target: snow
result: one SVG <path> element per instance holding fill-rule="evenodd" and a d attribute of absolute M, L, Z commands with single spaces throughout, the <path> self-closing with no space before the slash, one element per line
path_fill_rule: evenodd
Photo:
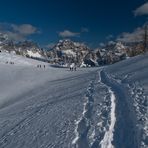
<path fill-rule="evenodd" d="M 87 66 L 83 61 L 81 65 L 79 66 L 82 68 L 88 67 Z"/>
<path fill-rule="evenodd" d="M 113 80 L 117 82 L 122 88 L 123 86 L 125 93 L 130 95 L 126 95 L 125 102 L 128 102 L 128 106 L 130 106 L 130 108 L 126 108 L 127 110 L 129 109 L 130 110 L 129 114 L 131 117 L 136 126 L 136 132 L 140 132 L 141 134 L 141 136 L 139 138 L 139 143 L 140 147 L 145 148 L 148 146 L 147 143 L 148 131 L 147 124 L 148 122 L 147 109 L 146 109 L 148 105 L 147 101 L 148 99 L 148 76 L 147 78 L 148 69 L 147 64 L 148 66 L 148 53 L 144 54 L 146 55 L 140 55 L 136 57 L 130 58 L 124 61 L 122 61 L 106 68 L 106 72 L 110 74 Z M 134 136 L 137 134 L 133 135 Z"/>
<path fill-rule="evenodd" d="M 88 113 L 91 112 L 91 108 L 88 108 L 88 106 L 92 105 L 93 101 L 94 101 L 92 96 L 93 90 L 94 89 L 93 82 L 91 81 L 87 89 L 87 93 L 85 97 L 84 98 L 85 102 L 83 104 L 83 110 L 82 115 L 76 122 L 75 135 L 76 135 L 73 141 L 72 140 L 72 145 L 79 147 L 82 147 L 82 145 L 85 145 L 85 147 L 88 147 L 89 144 L 87 143 L 87 139 L 86 139 L 83 137 L 85 132 L 86 136 L 88 133 L 86 132 L 88 128 L 89 130 L 90 124 L 90 117 L 88 117 Z M 81 129 L 82 126 L 84 126 L 84 129 Z"/>
<path fill-rule="evenodd" d="M 108 132 L 107 130 L 104 137 L 102 141 L 101 142 L 101 148 L 114 148 L 113 144 L 112 146 L 113 136 L 114 128 L 116 120 L 115 112 L 116 104 L 115 102 L 116 98 L 114 93 L 109 87 L 109 91 L 111 98 L 111 112 L 110 113 L 111 123 L 109 127 L 109 128 Z"/>
<path fill-rule="evenodd" d="M 17 65 L 24 66 L 24 65 L 29 66 L 33 66 L 42 62 L 38 62 L 38 61 L 23 57 L 24 56 L 19 56 L 13 53 L 4 52 L 0 52 L 0 63 L 5 64 L 6 62 L 11 63 L 9 62 L 14 62 L 16 66 Z"/>
<path fill-rule="evenodd" d="M 125 49 L 125 46 L 120 42 L 117 43 L 115 48 L 120 51 L 121 50 Z"/>
<path fill-rule="evenodd" d="M 146 148 L 147 132 L 147 124 L 148 120 L 147 113 L 148 83 L 148 79 L 147 75 L 148 71 L 148 55 L 143 55 L 128 59 L 110 66 L 108 66 L 101 68 L 79 68 L 75 71 L 71 72 L 66 68 L 54 68 L 47 63 L 42 62 L 16 55 L 12 53 L 1 52 L 0 55 L 0 147 L 30 148 L 43 147 L 68 147 L 72 148 L 76 147 L 81 148 L 94 148 L 99 147 L 106 148 L 121 147 L 119 148 L 132 147 L 139 147 Z M 37 65 L 42 65 L 42 68 L 37 68 Z M 10 64 L 10 62 L 14 62 L 14 64 Z M 44 69 L 43 65 L 47 66 Z"/>
<path fill-rule="evenodd" d="M 68 51 L 68 49 L 66 50 L 61 51 L 68 56 L 76 57 L 76 52 L 73 51 L 69 49 Z"/>
<path fill-rule="evenodd" d="M 111 103 L 110 110 L 110 114 L 109 116 L 110 120 L 110 124 L 108 129 L 109 130 L 105 129 L 105 133 L 103 138 L 100 143 L 100 147 L 103 148 L 114 148 L 114 146 L 112 145 L 114 134 L 116 119 L 116 97 L 114 93 L 109 86 L 102 81 L 103 78 L 101 78 L 101 72 L 99 72 L 99 80 L 98 82 L 105 87 L 106 87 L 109 94 Z M 100 121 L 97 124 L 98 127 L 102 127 L 102 123 L 104 122 Z M 105 101 L 107 100 L 107 96 L 106 95 L 104 99 Z M 97 114 L 100 116 L 101 114 L 102 113 Z"/>
<path fill-rule="evenodd" d="M 46 63 L 36 61 L 31 59 L 24 58 L 20 56 L 16 56 L 12 54 L 2 53 L 0 56 L 0 98 L 0 147 L 13 147 L 17 148 L 22 147 L 26 148 L 29 147 L 71 147 L 72 139 L 74 139 L 74 134 L 75 126 L 74 121 L 78 119 L 81 114 L 84 101 L 83 96 L 85 93 L 85 89 L 89 84 L 89 80 L 93 78 L 94 74 L 91 73 L 97 70 L 95 69 L 79 69 L 75 72 L 70 72 L 69 69 L 53 68 L 49 66 L 51 65 L 46 65 L 46 68 L 37 68 L 37 63 L 42 65 Z M 4 64 L 9 59 L 19 64 Z"/>
<path fill-rule="evenodd" d="M 42 62 L 16 55 L 12 53 L 1 52 L 0 55 L 0 85 L 0 105 L 5 104 L 3 103 L 8 102 L 8 100 L 14 99 L 18 96 L 26 93 L 31 90 L 43 85 L 48 81 L 50 80 L 51 81 L 62 78 L 64 74 L 65 77 L 69 76 L 69 71 L 64 69 L 58 69 L 50 67 L 51 66 L 46 63 Z M 46 69 L 42 68 L 37 68 L 37 65 L 46 65 Z M 10 64 L 10 62 L 14 62 L 14 65 Z M 82 71 L 78 71 L 79 74 Z M 8 62 L 8 64 L 5 63 Z"/>
<path fill-rule="evenodd" d="M 31 57 L 39 58 L 43 57 L 37 52 L 34 52 L 30 50 L 27 50 L 27 54 Z"/>

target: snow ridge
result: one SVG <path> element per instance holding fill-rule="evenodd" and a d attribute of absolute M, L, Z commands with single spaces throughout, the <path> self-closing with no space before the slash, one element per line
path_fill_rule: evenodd
<path fill-rule="evenodd" d="M 94 100 L 93 96 L 94 92 L 94 82 L 92 81 L 89 86 L 87 90 L 87 95 L 86 93 L 85 100 L 86 100 L 84 104 L 82 116 L 76 121 L 75 136 L 74 140 L 72 142 L 73 147 L 80 148 L 84 147 L 87 148 L 93 148 L 97 146 L 97 145 L 101 147 L 102 148 L 114 148 L 114 146 L 112 145 L 114 134 L 114 129 L 116 121 L 115 108 L 116 110 L 116 102 L 115 104 L 116 99 L 115 95 L 111 88 L 104 83 L 102 81 L 100 71 L 99 74 L 99 78 L 98 82 L 105 88 L 106 88 L 107 93 L 105 99 L 110 105 L 106 109 L 109 114 L 109 116 L 104 118 L 108 120 L 105 124 L 106 125 L 106 129 L 105 127 L 104 130 L 102 137 L 101 135 L 97 135 L 95 128 L 95 127 L 92 127 L 91 120 L 92 112 L 94 104 Z M 90 129 L 92 129 L 92 133 L 91 133 L 90 137 L 88 137 Z M 98 125 L 96 125 L 96 127 L 96 129 Z M 101 114 L 100 116 L 102 116 Z M 102 142 L 99 142 L 100 141 Z"/>
<path fill-rule="evenodd" d="M 113 144 L 112 146 L 113 137 L 114 133 L 113 135 L 114 131 L 114 128 L 116 120 L 115 112 L 116 104 L 115 102 L 116 98 L 114 93 L 109 87 L 109 91 L 111 99 L 111 113 L 110 111 L 111 121 L 110 126 L 108 132 L 107 130 L 102 141 L 101 142 L 101 148 L 114 148 Z"/>
<path fill-rule="evenodd" d="M 100 143 L 101 147 L 102 148 L 114 148 L 114 146 L 112 144 L 114 133 L 114 129 L 116 121 L 116 117 L 115 113 L 116 109 L 115 111 L 116 107 L 116 102 L 115 104 L 116 98 L 114 92 L 112 91 L 110 87 L 109 87 L 105 84 L 108 89 L 109 95 L 110 93 L 111 103 L 110 118 L 111 121 L 110 122 L 109 128 L 107 132 L 106 130 L 106 132 L 104 136 L 104 137 Z M 100 77 L 100 83 L 101 81 L 101 76 L 99 73 Z"/>

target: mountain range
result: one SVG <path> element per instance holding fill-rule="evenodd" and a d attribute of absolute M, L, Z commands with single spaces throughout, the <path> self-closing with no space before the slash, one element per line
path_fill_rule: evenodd
<path fill-rule="evenodd" d="M 1 33 L 0 36 L 0 50 L 2 51 L 11 52 L 15 54 L 24 56 L 30 58 L 35 58 L 35 59 L 48 61 L 49 63 L 67 67 L 72 63 L 74 63 L 78 66 L 83 67 L 92 66 L 96 66 L 110 64 L 123 60 L 129 57 L 131 53 L 129 52 L 133 46 L 124 45 L 123 43 L 119 42 L 111 42 L 107 44 L 103 47 L 102 48 L 92 49 L 83 43 L 75 42 L 69 39 L 59 40 L 60 41 L 51 48 L 47 50 L 46 48 L 46 50 L 42 48 L 36 43 L 32 41 L 26 41 L 18 42 L 10 40 L 9 39 L 7 35 Z"/>

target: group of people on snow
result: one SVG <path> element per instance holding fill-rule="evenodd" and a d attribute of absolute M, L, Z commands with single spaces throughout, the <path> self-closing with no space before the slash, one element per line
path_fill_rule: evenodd
<path fill-rule="evenodd" d="M 75 63 L 71 63 L 69 67 L 70 69 L 70 71 L 76 71 L 77 69 L 76 64 Z M 45 70 L 46 66 L 47 65 L 37 65 L 37 68 L 42 68 L 42 66 Z M 6 64 L 14 64 L 14 62 L 9 61 L 11 62 L 6 61 Z"/>
<path fill-rule="evenodd" d="M 41 67 L 46 68 L 46 66 L 44 65 L 37 65 L 37 68 L 43 68 Z"/>
<path fill-rule="evenodd" d="M 6 61 L 6 64 L 14 64 L 14 62 L 10 61 L 11 62 Z"/>
<path fill-rule="evenodd" d="M 73 62 L 70 66 L 70 71 L 76 71 L 77 70 L 75 62 L 74 64 Z"/>

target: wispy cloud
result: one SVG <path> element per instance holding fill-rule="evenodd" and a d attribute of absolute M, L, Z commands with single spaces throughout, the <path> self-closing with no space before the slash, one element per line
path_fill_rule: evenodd
<path fill-rule="evenodd" d="M 16 32 L 20 34 L 27 35 L 31 35 L 36 33 L 40 33 L 39 32 L 37 28 L 29 24 L 16 25 L 12 24 L 11 27 L 12 25 L 12 29 Z"/>
<path fill-rule="evenodd" d="M 148 2 L 146 2 L 146 3 L 139 7 L 134 11 L 134 15 L 137 16 L 148 15 Z"/>
<path fill-rule="evenodd" d="M 19 41 L 25 40 L 28 36 L 35 34 L 40 33 L 39 29 L 36 27 L 30 24 L 23 24 L 19 25 L 6 23 L 0 23 L 0 32 L 5 34 L 7 35 L 9 39 Z"/>
<path fill-rule="evenodd" d="M 63 30 L 65 31 L 59 32 L 59 36 L 63 38 L 72 37 L 79 37 L 80 35 L 81 34 L 77 32 L 73 32 L 68 30 Z"/>
<path fill-rule="evenodd" d="M 89 29 L 85 27 L 82 27 L 80 31 L 78 32 L 74 32 L 67 29 L 63 30 L 65 31 L 58 32 L 58 35 L 63 38 L 67 38 L 76 37 L 81 37 L 79 36 L 83 33 L 88 33 L 89 31 Z"/>
<path fill-rule="evenodd" d="M 143 27 L 140 27 L 136 28 L 133 32 L 129 33 L 131 32 L 125 32 L 120 35 L 117 39 L 117 41 L 125 42 L 126 43 L 139 42 L 143 40 L 144 35 L 144 31 Z"/>

